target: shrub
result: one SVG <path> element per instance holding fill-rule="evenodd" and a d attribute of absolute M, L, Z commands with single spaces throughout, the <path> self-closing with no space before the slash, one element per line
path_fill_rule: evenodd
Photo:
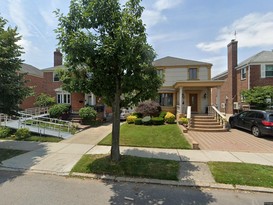
<path fill-rule="evenodd" d="M 49 109 L 49 114 L 51 118 L 60 118 L 62 114 L 64 114 L 68 112 L 69 110 L 69 105 L 63 104 L 57 104 L 53 106 Z"/>
<path fill-rule="evenodd" d="M 35 106 L 40 106 L 38 107 L 45 106 L 51 106 L 55 104 L 56 102 L 55 103 L 55 98 L 43 93 L 41 93 L 36 99 Z"/>
<path fill-rule="evenodd" d="M 30 132 L 28 128 L 22 128 L 18 129 L 15 133 L 16 140 L 17 139 L 23 139 L 27 138 L 31 136 Z"/>
<path fill-rule="evenodd" d="M 151 125 L 152 124 L 151 117 L 149 116 L 145 116 L 147 117 L 142 118 L 142 124 L 147 125 Z"/>
<path fill-rule="evenodd" d="M 159 113 L 161 114 L 158 116 L 164 119 L 167 113 L 168 112 L 163 111 Z"/>
<path fill-rule="evenodd" d="M 0 127 L 0 138 L 4 138 L 9 137 L 9 136 L 11 132 L 10 128 L 6 127 Z"/>
<path fill-rule="evenodd" d="M 138 118 L 142 118 L 144 116 L 140 113 L 135 113 L 137 112 L 133 113 L 130 115 L 136 116 Z"/>
<path fill-rule="evenodd" d="M 183 117 L 179 119 L 179 124 L 188 124 L 188 119 L 184 117 Z"/>
<path fill-rule="evenodd" d="M 134 125 L 142 125 L 142 118 L 136 118 L 134 123 L 136 124 Z"/>
<path fill-rule="evenodd" d="M 167 114 L 166 114 L 164 119 L 166 120 L 164 121 L 168 123 L 171 124 L 175 123 L 175 115 L 169 112 L 167 112 Z"/>
<path fill-rule="evenodd" d="M 83 107 L 85 108 L 81 108 L 79 111 L 79 116 L 83 119 L 88 119 L 92 120 L 96 119 L 97 112 L 93 109 L 95 108 L 89 107 Z"/>
<path fill-rule="evenodd" d="M 153 101 L 145 101 L 141 103 L 140 103 L 135 110 L 136 110 L 137 113 L 140 113 L 144 116 L 142 117 L 149 116 L 159 116 L 160 111 L 161 113 L 161 108 L 159 104 L 157 102 Z"/>
<path fill-rule="evenodd" d="M 163 125 L 164 123 L 164 118 L 160 117 L 154 117 L 150 120 L 152 120 L 152 124 L 155 125 Z"/>
<path fill-rule="evenodd" d="M 135 121 L 137 118 L 137 116 L 131 115 L 129 115 L 126 119 L 126 120 L 128 124 L 132 124 L 136 122 Z"/>

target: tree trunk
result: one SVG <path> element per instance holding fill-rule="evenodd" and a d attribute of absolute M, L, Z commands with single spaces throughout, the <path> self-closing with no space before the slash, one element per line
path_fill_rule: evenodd
<path fill-rule="evenodd" d="M 115 162 L 118 162 L 120 159 L 119 139 L 120 135 L 120 93 L 121 93 L 120 89 L 118 89 L 115 94 L 115 99 L 113 105 L 113 117 L 112 134 L 112 138 L 111 155 L 111 160 Z"/>

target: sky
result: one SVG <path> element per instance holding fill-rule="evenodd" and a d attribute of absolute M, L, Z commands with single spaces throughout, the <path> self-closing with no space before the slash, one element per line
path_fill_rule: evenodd
<path fill-rule="evenodd" d="M 273 0 L 195 0 L 143 0 L 141 5 L 145 7 L 142 18 L 146 26 L 146 32 L 148 37 L 148 41 L 153 47 L 157 54 L 157 59 L 169 56 L 192 60 L 207 62 L 213 64 L 212 71 L 212 77 L 227 70 L 227 44 L 233 39 L 238 40 L 238 63 L 264 50 L 273 50 Z M 48 68 L 53 66 L 53 53 L 58 46 L 58 42 L 54 30 L 58 25 L 58 21 L 53 11 L 60 9 L 61 13 L 68 14 L 70 0 L 0 0 L 0 15 L 8 21 L 8 25 L 12 27 L 17 26 L 19 34 L 22 35 L 22 39 L 19 43 L 23 47 L 25 53 L 21 56 L 25 63 L 30 64 L 40 69 Z M 126 0 L 121 0 L 122 5 Z"/>

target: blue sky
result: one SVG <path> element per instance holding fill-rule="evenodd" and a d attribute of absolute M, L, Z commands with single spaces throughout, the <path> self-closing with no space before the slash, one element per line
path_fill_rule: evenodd
<path fill-rule="evenodd" d="M 273 50 L 273 0 L 219 0 L 143 0 L 142 4 L 145 8 L 143 15 L 143 20 L 146 25 L 149 44 L 152 44 L 157 54 L 157 58 L 161 58 L 166 56 L 170 56 L 193 60 L 209 62 L 213 64 L 212 74 L 213 76 L 226 70 L 227 64 L 227 45 L 231 40 L 235 38 L 234 33 L 236 31 L 236 40 L 238 40 L 238 52 L 239 62 L 263 50 Z M 25 53 L 22 57 L 25 62 L 41 69 L 53 66 L 53 53 L 57 45 L 56 35 L 53 30 L 57 27 L 58 22 L 55 16 L 52 12 L 59 8 L 63 13 L 67 13 L 70 0 L 0 0 L 0 15 L 9 21 L 8 25 L 18 27 L 18 31 L 23 37 L 20 43 L 24 48 Z M 121 0 L 122 4 L 126 0 Z"/>

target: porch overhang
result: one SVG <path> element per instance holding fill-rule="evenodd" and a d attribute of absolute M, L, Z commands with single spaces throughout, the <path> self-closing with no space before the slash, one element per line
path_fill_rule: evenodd
<path fill-rule="evenodd" d="M 223 80 L 208 80 L 206 81 L 188 81 L 176 82 L 173 87 L 176 89 L 180 87 L 212 87 L 210 88 L 214 87 L 218 87 L 223 85 L 225 81 Z"/>

